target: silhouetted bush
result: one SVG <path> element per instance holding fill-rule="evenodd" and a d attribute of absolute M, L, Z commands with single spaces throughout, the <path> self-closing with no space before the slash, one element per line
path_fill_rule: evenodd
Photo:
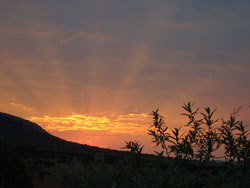
<path fill-rule="evenodd" d="M 191 128 L 187 131 L 183 133 L 182 127 L 170 129 L 165 122 L 165 118 L 158 113 L 158 109 L 152 112 L 153 124 L 150 128 L 148 134 L 152 136 L 154 143 L 161 148 L 161 152 L 157 152 L 157 156 L 142 154 L 143 146 L 137 141 L 126 141 L 124 148 L 129 150 L 129 153 L 120 158 L 102 155 L 95 155 L 95 159 L 88 164 L 85 168 L 79 168 L 77 161 L 73 161 L 72 170 L 63 172 L 62 181 L 65 188 L 77 187 L 78 188 L 96 188 L 100 187 L 105 188 L 161 188 L 169 187 L 173 188 L 182 187 L 202 188 L 217 187 L 225 188 L 232 187 L 250 187 L 249 144 L 248 132 L 243 122 L 237 120 L 237 116 L 238 110 L 236 110 L 230 115 L 229 120 L 222 120 L 212 119 L 216 110 L 212 110 L 208 107 L 204 109 L 204 112 L 199 113 L 199 108 L 193 110 L 193 105 L 189 102 L 182 107 L 185 111 L 184 116 L 188 117 L 188 123 L 182 126 Z M 225 162 L 215 162 L 216 157 L 213 153 L 221 147 L 225 147 Z M 117 159 L 114 163 L 109 161 Z"/>
<path fill-rule="evenodd" d="M 212 110 L 208 107 L 204 109 L 205 112 L 199 113 L 199 107 L 193 111 L 193 104 L 189 103 L 184 104 L 183 108 L 186 112 L 181 115 L 188 117 L 188 122 L 185 126 L 190 128 L 190 131 L 181 133 L 181 127 L 170 130 L 168 126 L 166 125 L 164 117 L 158 113 L 158 109 L 152 112 L 153 124 L 148 134 L 153 137 L 153 142 L 156 142 L 156 146 L 161 146 L 163 152 L 157 153 L 161 155 L 165 154 L 168 158 L 171 155 L 177 158 L 182 159 L 198 160 L 202 162 L 207 162 L 215 159 L 214 152 L 222 146 L 225 148 L 225 160 L 230 163 L 236 162 L 245 166 L 249 163 L 250 155 L 250 142 L 248 137 L 249 133 L 242 121 L 237 121 L 237 116 L 239 109 L 230 114 L 229 120 L 222 119 L 222 121 L 219 125 L 219 119 L 214 120 L 213 116 L 216 110 Z M 218 129 L 213 125 L 217 122 Z M 196 118 L 200 114 L 202 118 Z"/>

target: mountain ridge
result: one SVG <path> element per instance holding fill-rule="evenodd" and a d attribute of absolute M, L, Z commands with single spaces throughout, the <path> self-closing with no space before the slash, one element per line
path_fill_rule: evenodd
<path fill-rule="evenodd" d="M 122 151 L 106 149 L 93 146 L 86 145 L 64 140 L 49 133 L 37 124 L 28 120 L 6 113 L 0 112 L 0 139 L 8 144 L 20 146 L 32 146 L 39 149 L 53 150 L 62 151 L 73 151 L 82 152 L 86 151 L 105 152 L 103 153 L 110 152 L 122 152 Z"/>

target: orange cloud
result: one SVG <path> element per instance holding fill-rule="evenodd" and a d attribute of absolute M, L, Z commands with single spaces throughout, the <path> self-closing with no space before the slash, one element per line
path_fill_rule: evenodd
<path fill-rule="evenodd" d="M 63 117 L 53 117 L 49 116 L 37 117 L 30 117 L 29 120 L 38 123 L 43 126 L 46 130 L 51 131 L 60 131 L 79 130 L 83 130 L 104 131 L 108 131 L 112 133 L 119 133 L 134 134 L 138 133 L 143 132 L 148 128 L 150 120 L 147 114 L 142 113 L 140 114 L 134 114 L 118 115 L 114 114 L 110 117 L 102 117 L 88 116 L 80 114 L 73 114 L 69 116 Z"/>

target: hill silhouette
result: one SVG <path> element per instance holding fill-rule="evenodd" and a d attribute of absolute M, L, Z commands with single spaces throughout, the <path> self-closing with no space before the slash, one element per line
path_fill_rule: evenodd
<path fill-rule="evenodd" d="M 97 147 L 80 144 L 73 142 L 67 141 L 52 135 L 43 129 L 37 124 L 27 120 L 5 113 L 0 112 L 0 139 L 4 142 L 8 144 L 20 146 L 32 146 L 38 149 L 54 150 L 59 151 L 75 151 L 82 152 L 87 151 L 106 152 L 119 152 L 114 150 L 105 149 Z"/>

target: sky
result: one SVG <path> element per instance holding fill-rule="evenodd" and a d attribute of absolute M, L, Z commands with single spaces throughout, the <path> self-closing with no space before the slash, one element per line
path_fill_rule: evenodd
<path fill-rule="evenodd" d="M 179 0 L 73 0 L 45 0 L 41 1 L 27 0 L 15 0 L 7 1 L 1 0 L 0 5 L 0 111 L 12 114 L 35 122 L 51 133 L 64 139 L 96 146 L 115 149 L 121 149 L 127 140 L 137 140 L 144 145 L 144 152 L 151 152 L 155 149 L 147 130 L 152 124 L 150 113 L 158 108 L 160 113 L 166 117 L 167 125 L 171 128 L 182 126 L 188 121 L 180 115 L 183 111 L 181 106 L 188 101 L 194 102 L 196 106 L 203 108 L 209 106 L 213 109 L 217 108 L 216 118 L 227 117 L 234 108 L 241 106 L 240 119 L 249 124 L 250 83 L 250 1 L 246 0 Z"/>

